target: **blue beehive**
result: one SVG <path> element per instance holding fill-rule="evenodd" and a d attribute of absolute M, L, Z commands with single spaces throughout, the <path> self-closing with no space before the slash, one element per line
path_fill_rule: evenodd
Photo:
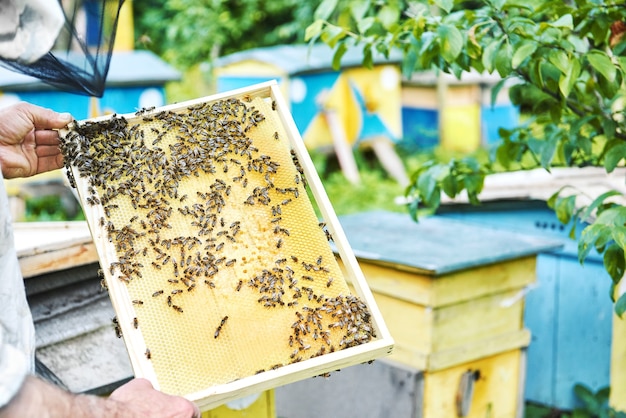
<path fill-rule="evenodd" d="M 445 148 L 460 151 L 473 151 L 480 146 L 491 146 L 500 140 L 498 129 L 503 128 L 509 129 L 518 125 L 520 115 L 519 108 L 511 103 L 508 97 L 508 84 L 503 87 L 492 104 L 491 93 L 492 87 L 501 80 L 500 77 L 470 72 L 463 73 L 460 79 L 448 74 L 438 74 L 428 71 L 412 74 L 410 79 L 403 80 L 402 95 L 403 136 L 407 145 L 425 149 L 441 144 Z"/>
<path fill-rule="evenodd" d="M 381 135 L 396 141 L 401 135 L 400 64 L 401 54 L 394 50 L 388 59 L 379 54 L 374 57 L 374 69 L 363 68 L 363 53 L 358 49 L 347 50 L 341 61 L 341 70 L 332 69 L 333 51 L 325 44 L 310 45 L 297 45 L 281 45 L 251 49 L 224 56 L 216 61 L 216 74 L 217 90 L 223 92 L 261 82 L 276 79 L 289 100 L 290 110 L 307 146 L 314 149 L 332 144 L 330 130 L 324 117 L 324 112 L 331 109 L 338 114 L 347 140 L 351 145 Z"/>
<path fill-rule="evenodd" d="M 609 386 L 611 375 L 611 359 L 613 324 L 613 307 L 609 295 L 611 280 L 604 268 L 602 258 L 596 254 L 591 254 L 582 266 L 578 261 L 576 241 L 569 238 L 569 227 L 564 227 L 544 200 L 528 200 L 523 191 L 547 189 L 545 184 L 536 184 L 531 174 L 525 174 L 523 188 L 510 184 L 502 188 L 510 200 L 493 200 L 476 207 L 464 204 L 442 206 L 439 215 L 469 222 L 561 240 L 564 247 L 560 250 L 539 254 L 537 261 L 537 287 L 527 294 L 524 320 L 533 337 L 527 352 L 527 374 L 525 392 L 525 400 L 562 409 L 571 409 L 580 405 L 573 392 L 574 384 L 581 383 L 595 390 Z M 593 179 L 594 174 L 586 172 L 581 178 Z M 557 184 L 546 196 L 559 189 Z M 485 186 L 485 194 L 489 195 L 489 187 Z M 578 224 L 577 231 L 581 230 L 584 225 Z"/>

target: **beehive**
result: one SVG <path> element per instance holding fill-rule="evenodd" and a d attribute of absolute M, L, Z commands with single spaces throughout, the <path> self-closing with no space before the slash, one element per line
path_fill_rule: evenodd
<path fill-rule="evenodd" d="M 145 377 L 164 392 L 188 397 L 204 410 L 237 397 L 373 359 L 391 351 L 392 342 L 294 124 L 274 81 L 176 105 L 78 122 L 61 135 L 70 181 L 75 184 L 96 244 L 106 283 L 117 315 L 115 328 L 124 338 L 136 377 Z M 333 239 L 357 289 L 352 295 L 328 242 Z M 310 199 L 315 199 L 324 220 L 319 222 Z"/>

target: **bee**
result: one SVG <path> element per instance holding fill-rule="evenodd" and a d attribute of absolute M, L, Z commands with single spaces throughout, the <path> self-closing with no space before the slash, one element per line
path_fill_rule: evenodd
<path fill-rule="evenodd" d="M 178 294 L 183 292 L 183 290 L 179 289 L 175 289 L 171 291 L 171 294 L 174 295 Z"/>
<path fill-rule="evenodd" d="M 151 352 L 149 348 L 146 348 L 145 354 L 146 358 L 150 360 L 151 358 Z"/>
<path fill-rule="evenodd" d="M 276 246 L 276 248 L 280 249 L 282 247 L 283 243 L 283 239 L 281 238 L 280 237 L 277 241 Z"/>
<path fill-rule="evenodd" d="M 279 136 L 278 132 L 275 132 L 274 135 L 273 134 L 275 140 L 278 140 L 279 138 Z"/>
<path fill-rule="evenodd" d="M 133 326 L 136 330 L 138 327 L 138 319 L 135 317 L 133 320 Z"/>
<path fill-rule="evenodd" d="M 318 266 L 321 265 L 322 261 L 322 256 L 320 255 L 316 261 L 316 263 Z"/>
<path fill-rule="evenodd" d="M 228 319 L 228 316 L 226 316 L 222 318 L 222 319 L 219 326 L 217 328 L 214 335 L 214 338 L 218 338 L 219 335 L 222 328 L 225 324 Z"/>
<path fill-rule="evenodd" d="M 145 303 L 141 300 L 133 300 L 132 303 L 136 305 L 142 305 Z"/>
<path fill-rule="evenodd" d="M 334 278 L 330 277 L 327 282 L 326 285 L 327 288 L 330 287 L 333 281 L 333 279 Z"/>
<path fill-rule="evenodd" d="M 239 280 L 238 284 L 236 288 L 236 291 L 240 291 L 242 287 L 243 281 L 244 280 Z"/>
<path fill-rule="evenodd" d="M 172 305 L 172 308 L 176 310 L 177 312 L 182 313 L 183 313 L 183 309 L 180 307 L 176 305 Z"/>
<path fill-rule="evenodd" d="M 156 297 L 164 293 L 164 291 L 163 290 L 159 290 L 155 292 L 151 295 L 154 297 Z"/>

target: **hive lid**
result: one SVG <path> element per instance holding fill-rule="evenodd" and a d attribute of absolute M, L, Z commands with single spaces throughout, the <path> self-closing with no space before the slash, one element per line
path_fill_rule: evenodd
<path fill-rule="evenodd" d="M 473 225 L 457 221 L 435 217 L 421 218 L 417 224 L 407 214 L 378 211 L 342 216 L 339 219 L 354 252 L 358 259 L 392 266 L 399 269 L 416 271 L 435 276 L 480 266 L 524 257 L 557 249 L 562 245 L 559 241 L 542 239 L 532 236 Z"/>

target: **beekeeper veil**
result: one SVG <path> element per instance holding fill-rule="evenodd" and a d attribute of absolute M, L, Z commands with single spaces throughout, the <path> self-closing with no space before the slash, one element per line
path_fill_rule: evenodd
<path fill-rule="evenodd" d="M 125 0 L 0 0 L 0 65 L 17 72 L 34 77 L 65 91 L 100 97 L 103 93 L 112 51 L 120 8 Z"/>

